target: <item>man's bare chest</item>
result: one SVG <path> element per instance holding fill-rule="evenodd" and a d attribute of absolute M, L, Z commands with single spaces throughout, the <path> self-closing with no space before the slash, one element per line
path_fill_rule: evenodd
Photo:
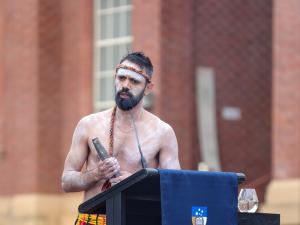
<path fill-rule="evenodd" d="M 109 129 L 99 129 L 95 129 L 94 132 L 89 135 L 89 146 L 91 151 L 90 153 L 93 158 L 97 158 L 97 154 L 91 142 L 94 137 L 98 137 L 100 141 L 107 151 L 113 156 L 118 159 L 119 163 L 125 166 L 139 167 L 141 157 L 138 146 L 138 143 L 140 143 L 141 150 L 148 164 L 153 166 L 157 165 L 157 161 L 160 148 L 160 137 L 153 132 L 146 132 L 140 129 L 142 131 L 138 133 L 138 138 L 133 129 L 129 130 L 125 132 L 121 130 L 115 129 L 112 137 Z M 110 153 L 110 139 L 113 138 L 112 150 Z"/>

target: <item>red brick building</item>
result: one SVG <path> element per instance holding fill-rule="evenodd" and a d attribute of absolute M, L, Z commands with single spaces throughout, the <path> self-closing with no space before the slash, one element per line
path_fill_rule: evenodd
<path fill-rule="evenodd" d="M 0 198 L 11 207 L 0 206 L 0 215 L 13 215 L 16 224 L 26 217 L 33 224 L 37 215 L 43 215 L 47 224 L 64 224 L 69 218 L 53 218 L 40 208 L 41 204 L 66 213 L 66 202 L 60 187 L 60 178 L 64 160 L 70 144 L 73 130 L 80 117 L 97 110 L 97 94 L 103 91 L 95 84 L 99 63 L 100 79 L 104 73 L 101 69 L 104 58 L 98 60 L 97 49 L 106 48 L 114 43 L 97 36 L 98 23 L 103 27 L 101 19 L 116 5 L 116 10 L 129 10 L 131 17 L 128 30 L 129 37 L 117 39 L 134 50 L 144 51 L 153 60 L 155 89 L 150 104 L 151 110 L 174 128 L 178 139 L 182 169 L 197 169 L 199 162 L 205 161 L 208 165 L 217 165 L 216 170 L 243 172 L 247 175 L 247 185 L 257 188 L 260 200 L 264 200 L 265 189 L 272 179 L 276 189 L 278 180 L 295 182 L 279 190 L 296 193 L 300 177 L 299 163 L 300 119 L 299 95 L 300 81 L 299 27 L 300 23 L 300 2 L 296 0 L 283 1 L 277 0 L 190 0 L 186 1 L 174 0 L 128 1 L 118 0 L 104 1 L 107 7 L 97 16 L 98 1 L 68 0 L 28 0 L 24 1 L 2 0 L 0 4 L 0 168 L 3 174 L 0 183 Z M 294 219 L 285 224 L 300 224 L 297 212 Z M 300 199 L 290 206 L 297 211 L 300 207 Z M 275 187 L 270 185 L 267 192 L 271 197 Z M 32 205 L 33 210 L 24 210 L 24 205 Z M 213 149 L 214 155 L 209 155 L 210 145 Z M 204 74 L 210 73 L 203 82 Z M 216 164 L 212 164 L 208 159 L 215 160 Z"/>

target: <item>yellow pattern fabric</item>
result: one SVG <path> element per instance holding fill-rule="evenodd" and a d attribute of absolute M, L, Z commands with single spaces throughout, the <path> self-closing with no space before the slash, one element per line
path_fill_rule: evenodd
<path fill-rule="evenodd" d="M 106 215 L 102 214 L 89 214 L 79 213 L 75 223 L 75 225 L 106 225 Z"/>

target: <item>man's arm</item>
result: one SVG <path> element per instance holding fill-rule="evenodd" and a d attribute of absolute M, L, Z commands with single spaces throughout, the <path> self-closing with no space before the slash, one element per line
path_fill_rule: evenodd
<path fill-rule="evenodd" d="M 175 133 L 171 126 L 167 125 L 166 124 L 166 129 L 165 133 L 162 138 L 162 142 L 160 151 L 159 156 L 159 168 L 166 169 L 180 169 L 180 165 L 178 155 L 178 145 Z"/>
<path fill-rule="evenodd" d="M 76 127 L 74 132 L 70 149 L 68 154 L 66 158 L 63 172 L 62 177 L 62 187 L 65 192 L 78 191 L 86 190 L 89 186 L 96 182 L 95 175 L 95 171 L 91 170 L 90 171 L 80 172 L 87 158 L 89 149 L 88 148 L 87 122 L 88 118 L 84 118 L 79 121 Z"/>
<path fill-rule="evenodd" d="M 82 191 L 86 190 L 97 182 L 102 179 L 106 179 L 112 177 L 119 169 L 119 165 L 116 159 L 112 157 L 107 159 L 103 161 L 99 161 L 98 165 L 91 169 L 86 171 L 81 171 L 83 166 L 87 159 L 89 153 L 88 140 L 88 122 L 89 118 L 86 117 L 80 120 L 74 132 L 72 142 L 69 153 L 66 158 L 63 172 L 62 177 L 62 187 L 65 192 L 69 192 Z"/>

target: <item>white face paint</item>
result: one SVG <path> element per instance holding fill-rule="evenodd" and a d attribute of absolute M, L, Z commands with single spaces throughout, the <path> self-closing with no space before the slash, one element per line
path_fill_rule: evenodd
<path fill-rule="evenodd" d="M 120 68 L 117 70 L 116 79 L 116 98 L 115 96 L 116 103 L 120 109 L 125 110 L 129 110 L 135 107 L 142 99 L 144 95 L 144 91 L 146 87 L 146 79 L 140 74 L 136 72 L 129 69 Z M 134 66 L 129 65 L 132 67 Z"/>
<path fill-rule="evenodd" d="M 138 81 L 142 83 L 145 79 L 142 75 L 133 71 L 121 68 L 119 69 L 118 70 L 116 75 L 117 77 L 124 76 L 128 78 L 126 79 L 130 79 L 130 78 Z"/>

